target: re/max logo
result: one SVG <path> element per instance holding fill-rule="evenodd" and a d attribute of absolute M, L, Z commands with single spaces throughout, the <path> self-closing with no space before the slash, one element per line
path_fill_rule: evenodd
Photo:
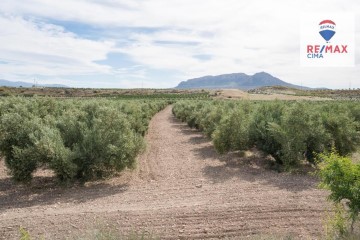
<path fill-rule="evenodd" d="M 336 46 L 330 45 L 307 45 L 307 58 L 323 58 L 323 54 L 326 53 L 333 53 L 331 54 L 338 53 L 348 53 L 347 48 L 349 46 L 345 45 L 334 45 Z"/>

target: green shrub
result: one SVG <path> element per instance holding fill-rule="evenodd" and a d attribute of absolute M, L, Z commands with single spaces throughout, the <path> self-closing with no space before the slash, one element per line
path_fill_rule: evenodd
<path fill-rule="evenodd" d="M 26 116 L 20 112 L 18 113 L 8 113 L 3 115 L 0 122 L 0 149 L 5 159 L 6 166 L 9 168 L 11 174 L 15 180 L 25 182 L 31 180 L 31 175 L 36 169 L 38 165 L 36 157 L 36 153 L 33 152 L 34 144 L 33 140 L 31 136 L 34 132 L 38 131 L 41 127 L 40 119 L 37 118 L 31 115 Z"/>
<path fill-rule="evenodd" d="M 31 151 L 37 156 L 32 156 L 31 159 L 35 159 L 38 163 L 49 168 L 53 170 L 57 177 L 61 182 L 65 183 L 69 182 L 73 180 L 76 174 L 77 167 L 74 162 L 74 154 L 70 148 L 65 147 L 63 140 L 60 133 L 58 129 L 47 126 L 43 126 L 40 131 L 32 135 L 34 147 L 28 149 Z M 25 156 L 25 158 L 29 158 L 29 156 Z"/>
<path fill-rule="evenodd" d="M 22 227 L 20 227 L 19 230 L 21 237 L 20 235 L 20 240 L 31 240 L 31 238 L 30 234 L 27 230 Z"/>
<path fill-rule="evenodd" d="M 339 156 L 337 153 L 333 152 L 328 155 L 324 154 L 319 154 L 320 168 L 319 174 L 321 181 L 321 187 L 330 190 L 329 199 L 335 203 L 339 203 L 343 200 L 347 200 L 351 221 L 351 229 L 355 222 L 358 218 L 360 210 L 360 164 L 353 164 L 350 158 Z"/>
<path fill-rule="evenodd" d="M 357 149 L 359 142 L 359 137 L 358 124 L 348 113 L 336 108 L 332 108 L 331 110 L 322 112 L 322 119 L 326 131 L 330 134 L 331 138 L 331 145 L 336 148 L 339 154 L 343 156 L 355 151 Z"/>
<path fill-rule="evenodd" d="M 212 105 L 208 104 L 202 109 L 201 109 L 199 113 L 200 115 L 199 119 L 197 121 L 198 124 L 200 129 L 204 131 L 205 134 L 209 137 L 211 137 L 213 133 L 219 124 L 224 115 L 225 109 L 221 107 L 213 107 Z"/>
<path fill-rule="evenodd" d="M 21 98 L 9 98 L 0 100 L 0 149 L 10 173 L 16 181 L 27 182 L 31 180 L 33 172 L 40 167 L 47 168 L 53 170 L 59 180 L 65 183 L 78 179 L 84 181 L 106 176 L 114 172 L 133 167 L 137 156 L 144 146 L 144 135 L 151 117 L 167 105 L 167 101 L 155 101 L 148 103 L 138 100 L 129 101 L 97 100 L 68 100 L 64 101 L 42 98 L 25 99 Z"/>
<path fill-rule="evenodd" d="M 265 103 L 259 105 L 256 110 L 254 110 L 250 120 L 249 133 L 251 139 L 259 149 L 267 153 L 272 155 L 278 163 L 283 163 L 280 159 L 280 154 L 281 146 L 280 142 L 276 141 L 275 136 L 270 133 L 270 124 L 280 124 L 281 118 L 284 111 L 285 105 L 278 101 L 273 102 Z"/>
<path fill-rule="evenodd" d="M 247 114 L 240 108 L 230 113 L 229 115 L 223 118 L 218 126 L 212 135 L 215 148 L 219 153 L 223 153 L 234 150 L 246 150 L 250 148 L 252 144 L 249 137 L 249 118 Z"/>
<path fill-rule="evenodd" d="M 344 156 L 357 150 L 360 142 L 360 116 L 358 112 L 359 106 L 351 102 L 295 102 L 277 101 L 261 102 L 239 101 L 206 101 L 181 101 L 176 103 L 173 108 L 174 115 L 182 121 L 187 122 L 189 126 L 200 129 L 213 140 L 215 148 L 221 153 L 239 150 L 245 150 L 255 146 L 264 152 L 273 156 L 278 163 L 289 167 L 296 166 L 302 159 L 314 163 L 315 154 L 330 152 L 333 146 L 338 150 L 339 154 Z"/>
<path fill-rule="evenodd" d="M 290 106 L 283 114 L 280 118 L 278 123 L 272 122 L 269 123 L 268 128 L 269 133 L 273 138 L 279 148 L 276 153 L 276 157 L 286 166 L 293 166 L 298 164 L 302 160 L 306 158 L 310 161 L 313 161 L 314 153 L 318 153 L 324 151 L 329 139 L 320 121 L 320 117 L 309 110 L 307 105 L 303 103 L 297 103 Z"/>
<path fill-rule="evenodd" d="M 81 141 L 74 146 L 75 162 L 77 166 L 77 177 L 83 179 L 90 179 L 98 177 L 102 177 L 114 171 L 119 171 L 125 168 L 134 166 L 135 158 L 144 145 L 142 137 L 136 134 L 135 131 L 130 128 L 130 124 L 124 115 L 112 109 L 103 108 L 97 113 L 92 112 L 92 116 L 88 116 L 87 125 L 81 132 Z"/>

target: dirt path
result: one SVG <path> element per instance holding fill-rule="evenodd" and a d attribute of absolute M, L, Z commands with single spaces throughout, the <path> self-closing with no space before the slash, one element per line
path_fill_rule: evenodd
<path fill-rule="evenodd" d="M 214 150 L 210 142 L 200 133 L 187 127 L 172 116 L 170 106 L 163 111 L 157 114 L 151 122 L 147 138 L 148 144 L 147 150 L 139 159 L 139 167 L 134 172 L 128 172 L 107 181 L 92 183 L 84 187 L 76 186 L 70 189 L 58 188 L 51 177 L 36 177 L 32 185 L 21 187 L 13 185 L 4 171 L 4 167 L 0 166 L 0 239 L 18 239 L 20 226 L 25 227 L 34 236 L 42 235 L 47 239 L 63 239 L 67 236 L 77 235 L 100 228 L 111 228 L 125 233 L 131 231 L 150 231 L 162 239 L 217 238 L 225 237 L 237 239 L 262 234 L 285 234 L 290 233 L 302 239 L 317 237 L 322 230 L 322 217 L 324 213 L 326 192 L 318 190 L 316 181 L 309 176 L 293 175 L 266 170 L 261 165 L 263 158 L 255 155 L 247 158 L 242 158 L 236 155 L 219 156 Z"/>

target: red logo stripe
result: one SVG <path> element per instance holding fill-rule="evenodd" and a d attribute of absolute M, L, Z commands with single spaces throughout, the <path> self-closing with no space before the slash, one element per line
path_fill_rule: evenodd
<path fill-rule="evenodd" d="M 336 25 L 333 21 L 329 20 L 323 20 L 322 23 L 321 21 L 319 25 L 326 24 L 326 23 Z"/>

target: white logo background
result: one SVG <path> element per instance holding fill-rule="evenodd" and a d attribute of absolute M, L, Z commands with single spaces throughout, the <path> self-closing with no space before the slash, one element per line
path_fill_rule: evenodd
<path fill-rule="evenodd" d="M 300 61 L 302 66 L 311 67 L 355 67 L 355 18 L 353 14 L 323 13 L 315 13 L 303 15 L 300 21 Z M 308 58 L 307 47 L 309 45 L 320 45 L 320 50 L 322 46 L 333 45 L 333 49 L 337 44 L 342 51 L 341 45 L 347 45 L 347 53 L 323 53 L 323 58 Z M 335 22 L 336 26 L 336 33 L 327 44 L 326 40 L 319 34 L 319 23 L 324 20 L 331 20 Z"/>

